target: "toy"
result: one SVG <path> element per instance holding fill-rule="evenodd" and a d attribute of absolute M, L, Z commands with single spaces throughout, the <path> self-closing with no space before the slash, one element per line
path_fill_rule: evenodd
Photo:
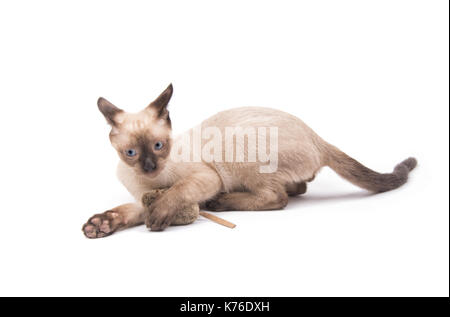
<path fill-rule="evenodd" d="M 198 204 L 193 204 L 188 206 L 183 210 L 179 211 L 176 216 L 171 225 L 185 225 L 190 224 L 197 220 L 200 215 L 217 223 L 230 228 L 234 228 L 236 225 L 229 222 L 212 214 L 201 211 Z M 142 204 L 147 207 L 149 207 L 155 199 L 156 199 L 168 189 L 155 189 L 145 193 L 142 197 Z"/>
<path fill-rule="evenodd" d="M 194 204 L 187 207 L 183 210 L 177 213 L 176 217 L 172 223 L 172 225 L 185 225 L 193 223 L 197 219 L 199 215 L 199 208 L 198 204 Z M 150 191 L 146 193 L 142 196 L 142 204 L 147 207 L 151 205 L 153 201 L 157 199 L 157 197 L 166 191 L 168 189 L 156 189 Z"/>

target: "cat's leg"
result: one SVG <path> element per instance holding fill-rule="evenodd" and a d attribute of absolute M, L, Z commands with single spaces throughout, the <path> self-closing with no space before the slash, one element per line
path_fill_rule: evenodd
<path fill-rule="evenodd" d="M 114 208 L 103 213 L 94 215 L 83 225 L 82 230 L 87 238 L 99 238 L 108 236 L 116 231 L 138 225 L 143 224 L 146 210 L 140 204 L 128 203 Z"/>
<path fill-rule="evenodd" d="M 247 210 L 275 210 L 284 208 L 288 202 L 288 196 L 284 187 L 280 185 L 281 186 L 260 187 L 247 192 L 238 192 L 224 193 L 220 194 L 212 200 L 206 202 L 205 207 L 206 209 L 214 211 Z"/>
<path fill-rule="evenodd" d="M 307 187 L 307 186 L 306 182 L 293 182 L 295 183 L 290 183 L 286 184 L 286 191 L 289 196 L 295 196 L 300 195 L 306 193 Z"/>
<path fill-rule="evenodd" d="M 199 204 L 204 201 L 208 200 L 215 196 L 221 190 L 222 184 L 221 180 L 215 171 L 207 170 L 209 171 L 197 172 L 181 180 L 176 183 L 161 195 L 150 205 L 145 221 L 147 227 L 154 231 L 159 231 L 163 230 L 175 220 L 177 213 L 181 210 L 188 208 L 193 204 Z"/>

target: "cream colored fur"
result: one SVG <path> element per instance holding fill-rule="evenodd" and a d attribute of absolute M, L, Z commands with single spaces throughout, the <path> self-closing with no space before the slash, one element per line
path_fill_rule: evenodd
<path fill-rule="evenodd" d="M 277 183 L 285 185 L 311 179 L 320 168 L 324 165 L 325 159 L 321 150 L 324 146 L 322 139 L 317 135 L 305 124 L 299 119 L 287 113 L 274 109 L 254 107 L 244 107 L 221 112 L 205 120 L 201 125 L 202 129 L 209 127 L 217 127 L 221 129 L 223 135 L 225 135 L 224 128 L 233 126 L 246 127 L 261 127 L 274 126 L 279 128 L 278 151 L 278 170 L 274 173 L 259 173 L 258 168 L 261 163 L 236 162 L 217 162 L 209 163 L 202 162 L 198 163 L 192 162 L 173 162 L 169 158 L 163 171 L 156 178 L 149 178 L 144 175 L 137 175 L 135 170 L 121 161 L 118 166 L 117 173 L 119 179 L 138 202 L 144 193 L 150 189 L 169 187 L 178 181 L 192 175 L 201 173 L 215 188 L 215 192 L 232 192 L 247 187 L 253 187 L 252 184 Z M 193 129 L 186 132 L 192 138 Z M 237 143 L 236 147 L 246 147 L 241 143 Z M 221 147 L 225 152 L 225 144 Z M 175 140 L 182 138 L 181 134 Z M 203 145 L 209 140 L 203 140 Z"/>

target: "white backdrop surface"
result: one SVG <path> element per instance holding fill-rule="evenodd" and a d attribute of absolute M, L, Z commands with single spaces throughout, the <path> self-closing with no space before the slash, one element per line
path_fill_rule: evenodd
<path fill-rule="evenodd" d="M 275 296 L 449 296 L 448 139 L 449 126 L 448 1 L 208 1 L 4 1 L 0 3 L 0 134 L 2 149 L 0 159 L 1 218 L 0 243 L 0 295 Z M 386 173 L 407 156 L 415 156 L 420 163 L 407 184 L 398 190 L 373 196 L 343 180 L 327 168 L 310 185 L 307 195 L 292 199 L 286 210 L 266 212 L 231 212 L 219 214 L 238 225 L 232 230 L 203 219 L 187 227 L 172 227 L 162 233 L 148 232 L 144 225 L 97 240 L 85 239 L 80 226 L 93 214 L 133 199 L 114 177 L 118 157 L 108 141 L 108 128 L 95 103 L 99 95 L 130 111 L 138 111 L 159 94 L 171 81 L 175 87 L 170 109 L 174 132 L 181 132 L 220 110 L 241 106 L 267 106 L 290 112 L 303 120 L 325 139 L 373 169 Z"/>

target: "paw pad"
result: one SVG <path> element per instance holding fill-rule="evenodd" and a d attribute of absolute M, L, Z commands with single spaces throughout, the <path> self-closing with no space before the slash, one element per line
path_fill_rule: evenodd
<path fill-rule="evenodd" d="M 83 225 L 82 230 L 86 237 L 91 238 L 99 238 L 107 236 L 111 234 L 121 227 L 123 223 L 119 221 L 121 219 L 118 219 L 119 215 L 118 213 L 111 211 L 107 211 L 107 212 L 100 214 L 95 215 L 90 218 L 87 223 Z"/>

